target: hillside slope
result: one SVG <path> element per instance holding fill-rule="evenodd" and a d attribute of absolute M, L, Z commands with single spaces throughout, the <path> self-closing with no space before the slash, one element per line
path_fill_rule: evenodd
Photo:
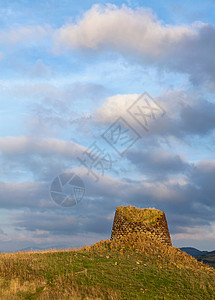
<path fill-rule="evenodd" d="M 136 234 L 132 234 L 119 240 L 110 240 L 102 241 L 92 246 L 88 246 L 78 250 L 29 252 L 22 252 L 11 254 L 0 254 L 0 299 L 127 299 L 208 299 L 215 299 L 215 270 L 199 262 L 194 258 L 176 248 L 162 244 L 151 235 Z"/>
<path fill-rule="evenodd" d="M 202 261 L 203 263 L 207 264 L 212 267 L 215 268 L 215 254 L 213 250 L 212 252 L 210 252 L 204 255 L 196 256 L 196 258 L 198 261 Z"/>

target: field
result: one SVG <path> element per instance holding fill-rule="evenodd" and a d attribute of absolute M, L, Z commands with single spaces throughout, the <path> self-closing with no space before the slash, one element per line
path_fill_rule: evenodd
<path fill-rule="evenodd" d="M 215 299 L 215 270 L 204 264 L 199 262 L 194 258 L 176 248 L 169 246 L 165 246 L 151 236 L 137 234 L 117 240 L 111 241 L 110 240 L 102 241 L 92 246 L 88 246 L 77 250 L 65 250 L 59 251 L 55 250 L 35 252 L 24 252 L 0 254 L 0 299 L 127 299 L 205 299 Z"/>

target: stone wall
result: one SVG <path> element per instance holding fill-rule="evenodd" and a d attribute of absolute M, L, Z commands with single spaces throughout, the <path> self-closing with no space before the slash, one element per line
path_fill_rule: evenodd
<path fill-rule="evenodd" d="M 167 223 L 165 213 L 161 211 L 153 209 L 139 209 L 130 206 L 124 207 L 121 206 L 116 209 L 112 230 L 111 239 L 120 238 L 125 235 L 136 232 L 137 233 L 141 232 L 144 233 L 150 233 L 156 237 L 161 242 L 168 245 L 172 245 Z M 141 219 L 141 214 L 146 213 L 153 214 L 153 219 L 144 219 L 146 218 Z M 137 219 L 135 216 L 135 214 L 139 216 Z"/>

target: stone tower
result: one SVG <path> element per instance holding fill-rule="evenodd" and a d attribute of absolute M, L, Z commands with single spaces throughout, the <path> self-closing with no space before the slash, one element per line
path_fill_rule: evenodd
<path fill-rule="evenodd" d="M 161 242 L 167 245 L 172 245 L 167 223 L 165 213 L 159 210 L 152 208 L 148 208 L 150 209 L 144 208 L 140 209 L 133 206 L 129 206 L 125 207 L 121 206 L 116 209 L 112 230 L 111 239 L 120 238 L 124 235 L 128 235 L 130 233 L 135 233 L 133 232 L 140 233 L 138 232 L 146 233 L 150 233 L 154 236 Z"/>

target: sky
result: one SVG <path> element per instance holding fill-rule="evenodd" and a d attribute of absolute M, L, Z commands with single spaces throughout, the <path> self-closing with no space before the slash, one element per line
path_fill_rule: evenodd
<path fill-rule="evenodd" d="M 159 209 L 165 212 L 174 247 L 188 246 L 210 251 L 215 249 L 215 158 L 214 154 L 215 110 L 215 1 L 154 1 L 76 1 L 62 0 L 24 1 L 0 1 L 0 203 L 0 251 L 15 251 L 26 248 L 76 248 L 110 238 L 114 215 L 116 207 L 129 205 Z"/>

